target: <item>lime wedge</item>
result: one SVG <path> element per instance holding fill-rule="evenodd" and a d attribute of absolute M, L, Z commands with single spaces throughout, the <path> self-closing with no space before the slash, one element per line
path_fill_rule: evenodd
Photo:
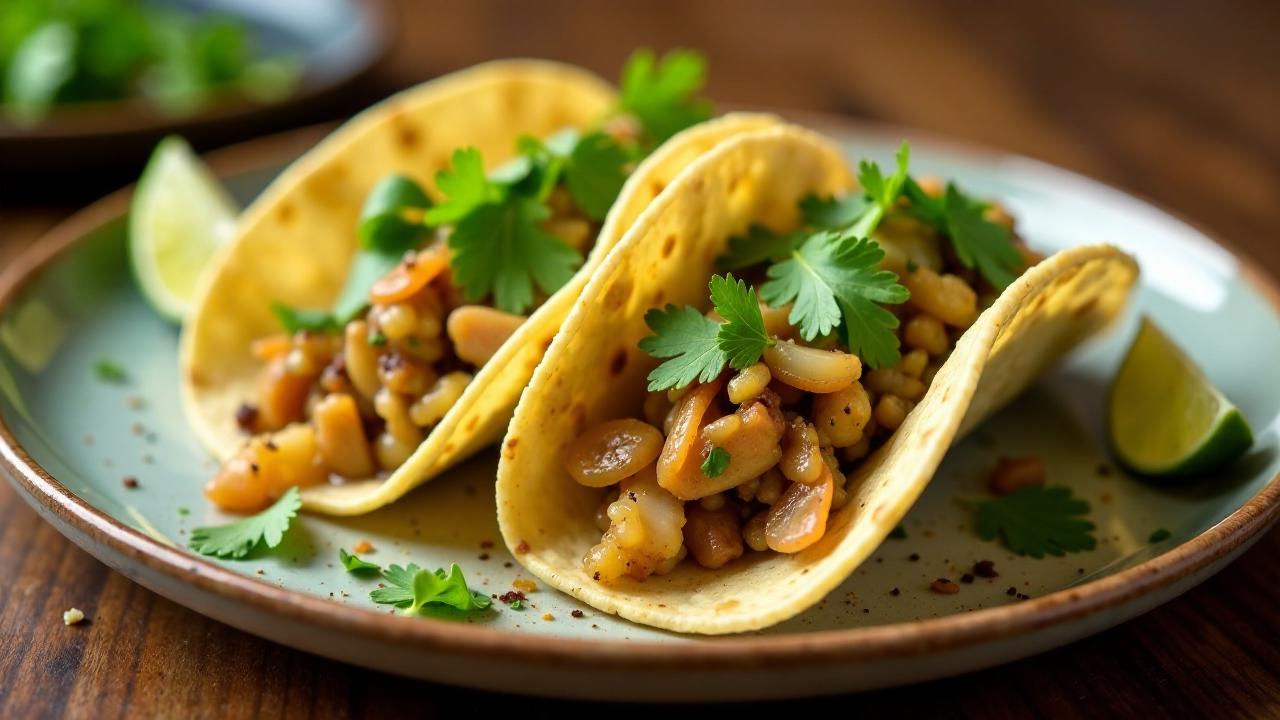
<path fill-rule="evenodd" d="M 157 145 L 136 187 L 131 207 L 129 223 L 130 256 L 135 276 L 146 299 L 158 313 L 171 320 L 180 322 L 191 303 L 199 275 L 214 253 L 233 233 L 238 210 L 234 202 L 216 178 L 181 137 L 169 136 Z"/>
<path fill-rule="evenodd" d="M 1138 474 L 1154 477 L 1182 477 L 1202 474 L 1231 462 L 1244 453 L 1252 444 L 1252 432 L 1244 416 L 1209 380 L 1199 368 L 1149 319 L 1144 318 L 1138 334 L 1110 388 L 1108 403 L 1108 429 L 1110 442 L 1121 463 Z"/>

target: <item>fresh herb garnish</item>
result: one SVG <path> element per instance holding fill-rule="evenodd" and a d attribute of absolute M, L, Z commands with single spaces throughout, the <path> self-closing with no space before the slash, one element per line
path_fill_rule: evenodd
<path fill-rule="evenodd" d="M 761 295 L 772 308 L 794 303 L 789 322 L 799 329 L 804 340 L 812 340 L 838 329 L 848 348 L 871 367 L 891 367 L 899 361 L 898 339 L 892 330 L 898 326 L 898 318 L 879 304 L 905 302 L 910 295 L 892 271 L 879 269 L 885 252 L 873 241 L 857 237 L 850 232 L 824 231 L 811 236 L 785 260 L 768 268 L 769 280 L 761 288 Z"/>
<path fill-rule="evenodd" d="M 348 552 L 344 549 L 340 548 L 338 552 L 340 561 L 345 569 L 349 572 L 354 573 L 382 572 L 380 565 L 363 560 L 354 554 Z"/>
<path fill-rule="evenodd" d="M 380 331 L 373 331 L 368 336 L 367 341 L 369 345 L 377 347 L 385 346 L 389 340 L 387 336 Z"/>
<path fill-rule="evenodd" d="M 508 606 L 510 609 L 520 611 L 525 609 L 525 603 L 524 599 L 520 598 L 516 598 L 508 602 Z"/>
<path fill-rule="evenodd" d="M 1168 529 L 1160 528 L 1153 532 L 1148 538 L 1148 542 L 1152 544 L 1159 543 L 1169 539 L 1172 535 Z"/>
<path fill-rule="evenodd" d="M 425 570 L 412 563 L 405 567 L 392 565 L 382 571 L 383 577 L 390 586 L 371 591 L 370 598 L 375 603 L 393 605 L 404 610 L 405 615 L 418 614 L 423 607 L 430 605 L 443 605 L 462 611 L 483 610 L 492 604 L 488 596 L 469 589 L 459 566 L 455 562 L 447 573 L 444 569 Z"/>
<path fill-rule="evenodd" d="M 977 531 L 984 541 L 1002 537 L 1010 550 L 1020 555 L 1042 558 L 1046 554 L 1061 556 L 1068 552 L 1093 550 L 1097 545 L 1092 533 L 1096 525 L 1080 517 L 1090 512 L 1089 503 L 1074 497 L 1069 487 L 1027 486 L 996 499 L 977 503 L 975 507 Z"/>
<path fill-rule="evenodd" d="M 726 321 L 718 323 L 689 306 L 667 305 L 664 310 L 650 309 L 644 321 L 655 334 L 640 340 L 639 347 L 651 356 L 657 358 L 669 358 L 648 375 L 650 391 L 683 387 L 695 381 L 708 382 L 717 378 L 727 365 L 736 369 L 745 368 L 758 360 L 766 347 L 774 343 L 765 330 L 755 291 L 749 289 L 744 282 L 730 276 L 713 276 L 708 284 L 716 312 Z"/>
<path fill-rule="evenodd" d="M 383 178 L 368 195 L 362 207 L 358 228 L 359 239 L 362 250 L 379 252 L 399 258 L 407 251 L 416 248 L 429 232 L 429 228 L 422 222 L 422 215 L 433 207 L 433 203 L 416 181 L 401 175 L 392 174 Z"/>
<path fill-rule="evenodd" d="M 643 125 L 649 146 L 657 146 L 681 130 L 710 118 L 712 114 L 712 104 L 696 95 L 706 80 L 706 58 L 695 52 L 684 50 L 672 50 L 659 61 L 650 49 L 641 49 L 632 54 L 623 69 L 620 84 L 620 106 L 623 111 L 632 114 Z"/>
<path fill-rule="evenodd" d="M 200 554 L 222 558 L 242 559 L 257 547 L 274 548 L 279 545 L 301 505 L 300 493 L 297 488 L 291 488 L 270 507 L 256 515 L 222 526 L 197 528 L 192 531 L 189 547 Z"/>
<path fill-rule="evenodd" d="M 574 146 L 564 171 L 566 186 L 576 206 L 590 219 L 599 221 L 603 219 L 617 198 L 628 176 L 628 166 L 633 160 L 633 154 L 616 141 L 612 136 L 602 132 L 593 132 L 582 137 Z"/>
<path fill-rule="evenodd" d="M 275 301 L 271 306 L 271 310 L 284 329 L 291 334 L 301 331 L 328 333 L 333 333 L 341 330 L 341 325 L 331 312 L 320 310 L 309 310 L 297 309 Z"/>
<path fill-rule="evenodd" d="M 1001 225 L 989 221 L 983 216 L 989 205 L 965 195 L 951 182 L 941 198 L 927 195 L 914 180 L 908 178 L 902 189 L 910 201 L 909 214 L 937 229 L 949 238 L 958 258 L 966 268 L 976 268 L 983 277 L 995 287 L 1002 290 L 1015 280 L 1023 261 L 1017 249 L 1011 241 L 1009 231 Z"/>
<path fill-rule="evenodd" d="M 709 478 L 715 478 L 722 474 L 727 468 L 731 460 L 731 456 L 729 452 L 720 447 L 713 447 L 701 465 L 701 469 L 704 475 Z"/>
<path fill-rule="evenodd" d="M 123 368 L 114 361 L 105 358 L 97 360 L 94 364 L 93 369 L 98 380 L 105 382 L 117 384 L 122 384 L 127 382 L 128 378 L 127 374 Z"/>

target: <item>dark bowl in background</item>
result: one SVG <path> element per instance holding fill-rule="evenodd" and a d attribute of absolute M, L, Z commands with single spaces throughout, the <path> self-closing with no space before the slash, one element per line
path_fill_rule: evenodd
<path fill-rule="evenodd" d="M 183 0 L 188 7 L 237 15 L 255 30 L 267 53 L 289 51 L 301 57 L 303 70 L 295 91 L 276 103 L 259 103 L 232 95 L 188 116 L 166 115 L 140 99 L 59 106 L 33 127 L 17 127 L 0 117 L 0 198 L 6 201 L 97 190 L 136 178 L 152 148 L 165 134 L 181 134 L 201 150 L 258 135 L 348 114 L 383 93 L 368 86 L 372 69 L 390 50 L 392 8 L 386 0 Z"/>

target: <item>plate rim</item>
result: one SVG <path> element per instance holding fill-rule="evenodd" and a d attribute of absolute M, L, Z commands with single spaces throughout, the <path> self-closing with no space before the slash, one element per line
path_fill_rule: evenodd
<path fill-rule="evenodd" d="M 1121 572 L 1018 603 L 902 623 L 767 636 L 744 634 L 676 644 L 646 640 L 584 639 L 525 633 L 426 618 L 411 622 L 366 608 L 342 605 L 235 572 L 198 555 L 170 547 L 122 523 L 76 495 L 36 462 L 0 417 L 0 468 L 25 499 L 121 557 L 232 603 L 342 633 L 355 633 L 412 650 L 483 656 L 499 651 L 509 660 L 573 665 L 600 664 L 650 669 L 733 669 L 777 662 L 806 665 L 940 654 L 1012 637 L 1083 618 L 1171 586 L 1207 568 L 1255 538 L 1280 516 L 1280 472 L 1225 519 L 1173 548 Z M 0 274 L 0 312 L 4 311 L 42 271 L 95 230 L 126 212 L 134 187 L 130 185 L 106 196 L 58 223 L 25 249 Z M 335 127 L 327 123 L 235 144 L 204 156 L 219 177 L 242 174 L 291 161 Z M 1280 282 L 1247 253 L 1197 224 L 1144 197 L 1050 163 L 1032 159 L 1058 172 L 1134 199 L 1187 226 L 1237 260 L 1240 275 L 1280 316 Z M 829 130 L 869 133 L 904 132 L 945 148 L 983 157 L 1021 158 L 1025 156 L 902 126 L 865 123 L 850 118 L 794 111 L 786 117 L 804 117 Z M 62 535 L 72 537 L 54 522 Z"/>

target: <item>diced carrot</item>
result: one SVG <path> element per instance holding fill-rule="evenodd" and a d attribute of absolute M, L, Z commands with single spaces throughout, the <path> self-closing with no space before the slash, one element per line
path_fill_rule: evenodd
<path fill-rule="evenodd" d="M 372 285 L 369 292 L 370 301 L 375 304 L 389 304 L 406 301 L 419 292 L 448 267 L 448 249 L 442 244 L 438 244 L 415 254 L 411 260 L 402 262 Z"/>

